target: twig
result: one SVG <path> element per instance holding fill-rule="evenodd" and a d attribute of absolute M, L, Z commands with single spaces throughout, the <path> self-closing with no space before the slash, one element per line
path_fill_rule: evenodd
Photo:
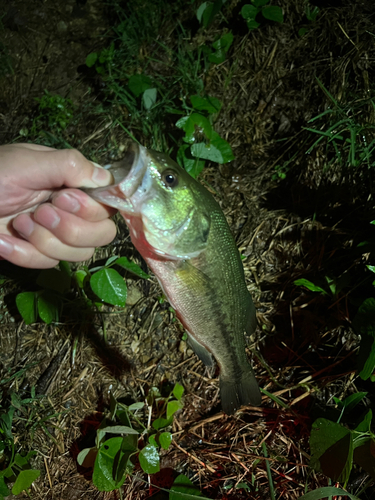
<path fill-rule="evenodd" d="M 98 135 L 100 134 L 112 125 L 113 122 L 111 121 L 109 122 L 108 122 L 102 127 L 98 130 L 92 133 L 92 134 L 82 141 L 82 146 L 93 139 L 94 138 Z"/>
<path fill-rule="evenodd" d="M 191 458 L 198 463 L 203 467 L 210 471 L 211 473 L 215 473 L 216 471 L 216 470 L 203 462 L 195 456 L 185 450 L 181 447 L 173 440 L 172 442 L 178 449 Z"/>
<path fill-rule="evenodd" d="M 48 463 L 46 457 L 44 457 L 44 461 L 47 474 L 49 483 L 50 485 L 51 491 L 53 488 L 52 483 L 49 470 Z"/>

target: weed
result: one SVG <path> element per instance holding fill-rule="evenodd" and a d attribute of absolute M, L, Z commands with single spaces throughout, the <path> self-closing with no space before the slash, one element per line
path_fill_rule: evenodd
<path fill-rule="evenodd" d="M 242 7 L 241 12 L 242 17 L 246 20 L 247 25 L 250 31 L 255 29 L 259 27 L 265 20 L 283 23 L 283 14 L 282 10 L 279 6 L 267 5 L 270 0 L 251 0 L 252 4 L 246 4 Z"/>
<path fill-rule="evenodd" d="M 195 177 L 203 170 L 204 160 L 226 163 L 234 158 L 230 146 L 212 129 L 213 115 L 219 112 L 221 104 L 216 98 L 204 97 L 203 81 L 199 76 L 203 66 L 205 71 L 211 64 L 218 64 L 224 61 L 233 40 L 232 32 L 224 33 L 211 46 L 203 45 L 194 50 L 188 48 L 185 39 L 190 38 L 180 23 L 176 33 L 177 38 L 176 51 L 172 51 L 160 41 L 155 44 L 153 52 L 149 53 L 147 58 L 142 57 L 139 52 L 141 45 L 155 28 L 154 22 L 139 17 L 137 10 L 127 15 L 121 12 L 120 18 L 125 16 L 128 22 L 122 21 L 114 31 L 117 38 L 109 47 L 87 55 L 86 65 L 96 70 L 106 82 L 109 96 L 128 112 L 126 117 L 118 117 L 116 122 L 134 140 L 137 132 L 150 139 L 152 148 L 170 152 L 166 131 L 169 126 L 171 115 L 187 115 L 177 121 L 176 126 L 185 132 L 184 144 L 180 146 L 177 156 L 179 163 Z M 148 67 L 155 64 L 159 69 L 157 79 L 150 77 Z M 124 45 L 132 38 L 131 49 Z M 205 140 L 199 140 L 194 145 L 195 135 Z M 145 32 L 145 24 L 150 24 L 150 28 Z M 176 106 L 175 102 L 181 102 L 180 108 Z M 189 98 L 193 107 L 187 104 Z"/>
<path fill-rule="evenodd" d="M 321 143 L 325 144 L 326 152 L 326 156 L 330 159 L 326 168 L 336 164 L 343 168 L 360 167 L 372 168 L 375 164 L 374 152 L 375 150 L 375 139 L 373 138 L 375 129 L 375 125 L 366 122 L 363 118 L 365 108 L 369 106 L 374 112 L 375 108 L 375 101 L 371 98 L 357 100 L 341 105 L 337 101 L 324 86 L 321 81 L 317 77 L 317 82 L 333 105 L 322 113 L 311 119 L 308 123 L 317 123 L 317 128 L 306 127 L 305 130 L 309 131 L 319 136 L 319 137 L 305 153 L 309 154 Z"/>
<path fill-rule="evenodd" d="M 22 399 L 14 392 L 9 393 L 10 403 L 7 404 L 2 401 L 0 403 L 0 462 L 1 466 L 0 477 L 0 500 L 2 500 L 12 493 L 16 496 L 23 491 L 27 491 L 40 474 L 39 470 L 31 468 L 30 461 L 38 452 L 31 450 L 27 454 L 22 455 L 16 451 L 16 443 L 12 431 L 13 420 L 16 412 L 24 413 L 27 406 L 31 405 L 37 398 L 35 395 L 35 387 L 31 392 L 31 397 Z M 1 386 L 6 384 L 10 379 L 0 381 Z M 12 490 L 9 489 L 9 483 L 13 483 Z M 2 391 L 0 396 L 3 397 Z"/>
<path fill-rule="evenodd" d="M 75 303 L 78 295 L 80 307 L 87 308 L 94 306 L 101 308 L 103 302 L 120 307 L 125 307 L 127 291 L 126 284 L 123 278 L 112 266 L 118 266 L 140 277 L 147 279 L 148 275 L 140 269 L 138 265 L 130 261 L 125 257 L 111 256 L 103 266 L 99 266 L 89 269 L 86 265 L 73 272 L 68 263 L 62 260 L 59 265 L 60 269 L 54 269 L 42 270 L 37 277 L 36 283 L 41 288 L 33 292 L 23 292 L 17 295 L 16 300 L 17 307 L 26 324 L 37 322 L 38 317 L 47 324 L 58 321 L 65 303 Z M 95 296 L 91 297 L 93 292 Z"/>
<path fill-rule="evenodd" d="M 184 140 L 185 144 L 180 147 L 177 156 L 177 160 L 182 167 L 194 177 L 197 177 L 204 167 L 204 160 L 208 160 L 219 163 L 226 163 L 234 159 L 232 150 L 228 142 L 221 138 L 219 134 L 213 130 L 212 123 L 212 116 L 220 111 L 222 103 L 217 99 L 212 97 L 203 97 L 195 95 L 190 97 L 193 109 L 191 113 L 177 121 L 176 126 L 182 129 L 185 133 Z M 199 110 L 202 113 L 196 113 L 195 110 Z M 208 115 L 206 117 L 202 112 Z"/>
<path fill-rule="evenodd" d="M 119 401 L 111 394 L 109 413 L 98 428 L 94 447 L 85 449 L 80 452 L 77 458 L 78 463 L 85 467 L 93 467 L 93 484 L 101 491 L 111 491 L 120 488 L 127 476 L 131 474 L 134 468 L 136 457 L 143 471 L 148 474 L 153 474 L 160 471 L 160 464 L 159 449 L 167 450 L 172 442 L 172 435 L 167 429 L 173 421 L 174 414 L 183 407 L 182 398 L 184 390 L 183 386 L 177 383 L 166 397 L 162 397 L 158 389 L 154 387 L 150 390 L 144 402 L 138 402 L 130 405 L 126 405 Z"/>
<path fill-rule="evenodd" d="M 226 0 L 215 0 L 212 2 L 203 2 L 199 7 L 196 12 L 197 19 L 203 26 L 205 28 L 209 27 L 212 23 L 217 14 L 219 13 Z"/>
<path fill-rule="evenodd" d="M 42 128 L 46 128 L 54 132 L 60 133 L 66 129 L 72 120 L 75 109 L 71 100 L 58 95 L 53 95 L 46 90 L 45 89 L 45 94 L 40 98 L 35 99 L 39 104 L 37 117 L 33 119 L 33 123 L 30 132 L 33 135 L 38 135 Z"/>
<path fill-rule="evenodd" d="M 310 440 L 311 456 L 310 466 L 319 472 L 322 472 L 333 480 L 343 483 L 345 487 L 348 482 L 354 461 L 359 465 L 374 479 L 375 475 L 374 470 L 374 458 L 370 451 L 375 444 L 375 437 L 370 430 L 372 418 L 372 411 L 368 410 L 364 417 L 352 431 L 339 423 L 344 412 L 350 413 L 357 405 L 368 393 L 363 392 L 353 394 L 342 401 L 336 398 L 334 400 L 340 412 L 337 422 L 320 418 L 313 423 Z"/>
<path fill-rule="evenodd" d="M 311 5 L 307 2 L 306 1 L 305 11 L 305 15 L 307 19 L 310 23 L 308 27 L 301 27 L 298 32 L 298 35 L 302 37 L 303 36 L 309 31 L 310 24 L 314 22 L 315 22 L 320 10 L 317 6 L 311 7 Z"/>

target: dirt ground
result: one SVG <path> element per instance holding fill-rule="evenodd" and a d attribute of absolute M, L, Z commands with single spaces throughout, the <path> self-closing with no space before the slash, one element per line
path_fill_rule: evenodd
<path fill-rule="evenodd" d="M 375 56 L 374 29 L 375 7 L 371 1 L 345 2 L 316 2 L 322 10 L 313 24 L 304 15 L 306 3 L 301 0 L 280 0 L 285 20 L 282 25 L 268 24 L 250 34 L 239 16 L 241 4 L 233 0 L 225 11 L 235 37 L 229 58 L 204 74 L 206 91 L 224 102 L 215 129 L 231 144 L 236 160 L 218 168 L 210 164 L 201 175 L 222 206 L 243 257 L 247 284 L 257 308 L 258 328 L 248 344 L 259 386 L 282 400 L 284 408 L 264 394 L 262 408 L 245 407 L 231 418 L 221 413 L 217 370 L 207 371 L 182 338 L 184 332 L 166 303 L 160 303 L 161 292 L 154 276 L 147 282 L 126 276 L 129 292 L 126 309 L 110 308 L 101 316 L 72 309 L 58 324 L 25 326 L 15 308 L 15 293 L 30 289 L 36 274 L 0 262 L 0 274 L 6 277 L 0 305 L 0 376 L 27 367 L 23 377 L 5 389 L 26 394 L 35 383 L 38 392 L 46 395 L 36 408 L 29 408 L 23 418 L 38 421 L 48 416 L 45 426 L 35 426 L 30 443 L 30 426 L 18 424 L 14 431 L 23 450 L 38 449 L 36 464 L 43 472 L 30 491 L 32 499 L 118 499 L 118 492 L 99 493 L 91 482 L 90 471 L 76 464 L 77 453 L 91 442 L 109 399 L 109 390 L 118 398 L 141 402 L 150 387 L 179 381 L 185 388 L 184 407 L 173 423 L 174 443 L 162 456 L 162 467 L 187 474 L 210 499 L 271 499 L 262 443 L 266 444 L 277 498 L 297 499 L 306 491 L 329 484 L 327 478 L 309 469 L 309 433 L 313 419 L 327 413 L 333 396 L 342 398 L 358 390 L 367 390 L 369 405 L 374 403 L 372 384 L 356 378 L 356 356 L 359 340 L 351 325 L 362 297 L 371 296 L 371 285 L 364 284 L 369 255 L 355 249 L 370 233 L 369 222 L 375 219 L 371 180 L 365 183 L 359 174 L 326 169 L 327 160 L 323 146 L 305 154 L 315 139 L 302 127 L 330 105 L 316 78 L 341 102 L 371 97 Z M 81 120 L 68 132 L 70 144 L 104 164 L 109 161 L 110 143 L 125 144 L 128 139 L 120 127 L 107 127 L 107 115 L 93 116 L 88 105 L 101 99 L 99 79 L 85 71 L 85 56 L 103 46 L 105 37 L 116 17 L 110 5 L 97 0 L 37 1 L 13 1 L 1 8 L 0 143 L 26 140 L 20 131 L 30 126 L 36 110 L 35 98 L 40 98 L 45 90 L 71 99 L 81 111 Z M 350 274 L 351 286 L 334 298 L 314 293 L 293 284 L 299 278 L 339 277 Z M 148 478 L 139 468 L 123 487 L 123 498 L 167 498 L 147 485 Z M 117 253 L 141 262 L 129 239 L 125 224 L 119 219 L 119 233 L 113 245 L 97 251 L 94 261 Z M 275 166 L 290 162 L 285 180 L 273 177 Z M 367 477 L 358 469 L 352 481 L 365 481 Z M 199 44 L 200 30 L 193 30 L 192 44 Z M 234 486 L 244 482 L 252 486 L 249 491 Z M 303 37 L 297 34 L 303 25 L 309 29 Z M 372 121 L 374 113 L 369 106 L 367 120 Z M 103 343 L 103 325 L 109 342 Z M 73 345 L 78 344 L 73 363 Z"/>

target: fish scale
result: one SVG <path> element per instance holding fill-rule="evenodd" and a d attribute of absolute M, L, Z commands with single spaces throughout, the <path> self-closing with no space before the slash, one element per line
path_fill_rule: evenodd
<path fill-rule="evenodd" d="M 135 145 L 120 165 L 114 167 L 115 185 L 87 191 L 97 200 L 118 209 L 128 225 L 132 242 L 156 276 L 166 296 L 187 332 L 192 348 L 205 364 L 211 366 L 214 358 L 220 367 L 220 391 L 223 410 L 228 414 L 233 414 L 240 406 L 249 404 L 257 406 L 261 403 L 261 396 L 252 368 L 246 355 L 244 333 L 252 334 L 256 326 L 255 308 L 246 286 L 243 268 L 239 253 L 225 217 L 219 205 L 205 188 L 166 155 Z"/>

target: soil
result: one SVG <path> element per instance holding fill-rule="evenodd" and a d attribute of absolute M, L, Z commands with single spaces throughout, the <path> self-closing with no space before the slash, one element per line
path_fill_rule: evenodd
<path fill-rule="evenodd" d="M 101 316 L 70 307 L 58 324 L 24 325 L 15 307 L 15 294 L 32 288 L 36 272 L 17 269 L 4 262 L 0 264 L 0 274 L 6 277 L 0 309 L 0 378 L 23 368 L 25 374 L 7 385 L 6 390 L 28 395 L 32 386 L 47 397 L 24 411 L 25 424 L 13 429 L 22 451 L 39 450 L 34 464 L 43 472 L 30 491 L 32 499 L 119 499 L 118 492 L 99 493 L 92 483 L 90 471 L 76 464 L 79 450 L 89 445 L 109 403 L 109 392 L 127 401 L 143 401 L 150 388 L 181 382 L 185 389 L 184 406 L 173 422 L 174 443 L 168 451 L 162 452 L 162 467 L 173 474 L 184 473 L 200 486 L 204 496 L 215 499 L 271 499 L 264 456 L 267 450 L 277 498 L 296 499 L 308 490 L 327 485 L 329 479 L 309 469 L 309 434 L 313 420 L 334 407 L 332 397 L 343 398 L 358 390 L 367 390 L 369 405 L 374 402 L 371 384 L 356 378 L 356 355 L 360 340 L 351 325 L 362 299 L 372 294 L 365 263 L 369 263 L 369 253 L 354 250 L 371 232 L 369 224 L 375 217 L 370 174 L 365 182 L 360 173 L 325 168 L 329 159 L 322 145 L 305 154 L 317 138 L 305 131 L 309 120 L 328 109 L 330 103 L 319 82 L 341 103 L 367 99 L 373 92 L 375 50 L 373 28 L 375 8 L 371 1 L 322 3 L 316 22 L 307 21 L 304 2 L 296 0 L 273 1 L 284 9 L 284 24 L 269 23 L 250 33 L 239 14 L 242 5 L 233 0 L 224 9 L 235 37 L 227 60 L 203 73 L 206 91 L 224 103 L 214 128 L 230 143 L 236 159 L 228 165 L 206 166 L 201 179 L 215 195 L 227 218 L 242 255 L 247 283 L 257 308 L 258 328 L 248 344 L 259 385 L 274 397 L 263 396 L 262 408 L 244 407 L 233 418 L 221 413 L 217 369 L 207 370 L 183 340 L 183 330 L 167 303 L 160 301 L 161 291 L 154 276 L 148 282 L 125 275 L 129 291 L 126 309 L 108 307 Z M 80 120 L 64 133 L 70 144 L 104 165 L 129 140 L 121 128 L 109 127 L 107 115 L 93 116 L 90 105 L 102 98 L 100 77 L 85 70 L 86 55 L 103 47 L 117 15 L 113 6 L 96 0 L 32 1 L 14 0 L 1 8 L 2 23 L 0 51 L 0 143 L 23 141 L 37 111 L 36 99 L 46 91 L 70 98 L 81 113 Z M 125 223 L 118 218 L 118 236 L 111 246 L 97 251 L 94 262 L 111 255 L 124 255 L 143 265 L 129 238 Z M 138 467 L 123 487 L 123 499 L 168 498 L 147 484 L 148 478 Z M 294 284 L 296 279 L 323 280 L 325 276 L 351 279 L 350 287 L 330 296 L 314 293 Z M 275 176 L 275 167 L 289 161 L 285 180 Z M 190 44 L 199 44 L 202 32 L 195 26 Z M 221 31 L 218 21 L 209 31 L 212 42 Z M 155 484 L 172 484 L 165 476 L 149 480 Z M 364 119 L 373 124 L 374 112 L 369 105 Z M 37 422 L 48 416 L 45 423 L 30 430 L 29 420 Z M 308 29 L 302 37 L 297 32 L 302 26 Z M 138 137 L 146 146 L 149 139 Z M 118 144 L 114 153 L 110 144 Z"/>

